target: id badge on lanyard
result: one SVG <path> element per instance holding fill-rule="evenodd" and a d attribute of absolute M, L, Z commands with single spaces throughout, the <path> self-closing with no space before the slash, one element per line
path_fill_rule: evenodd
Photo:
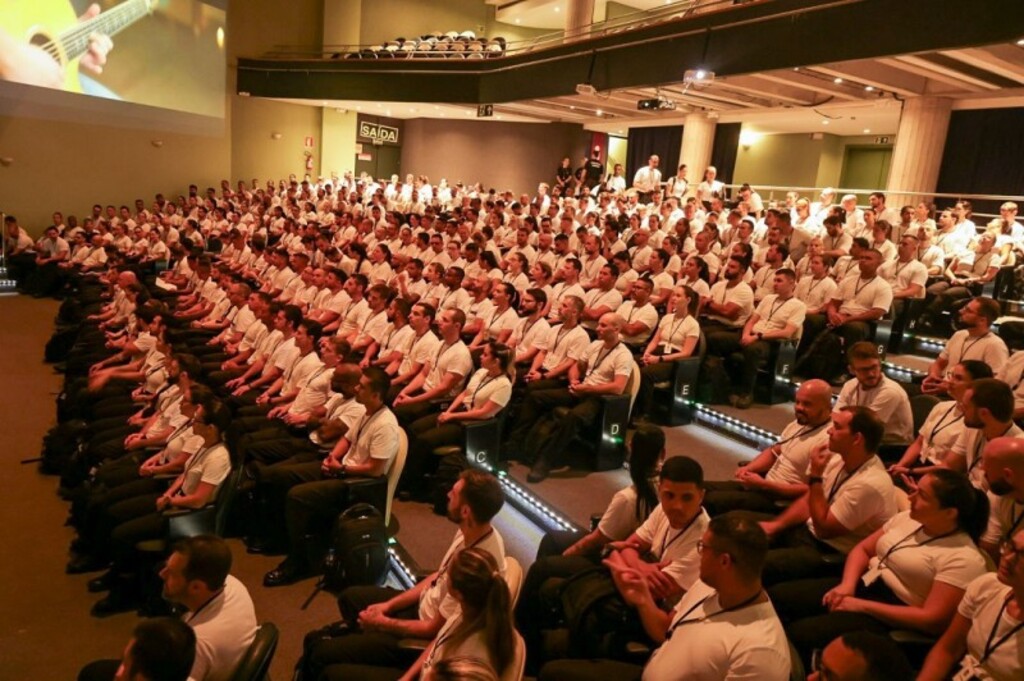
<path fill-rule="evenodd" d="M 981 666 L 971 654 L 966 654 L 960 663 L 960 668 L 958 672 L 952 676 L 952 681 L 990 681 L 989 675 L 985 673 Z"/>

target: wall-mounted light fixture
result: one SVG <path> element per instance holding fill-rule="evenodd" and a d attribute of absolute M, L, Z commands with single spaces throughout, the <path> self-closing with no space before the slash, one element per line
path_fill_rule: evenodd
<path fill-rule="evenodd" d="M 745 151 L 750 149 L 750 147 L 758 142 L 763 136 L 763 134 L 752 130 L 745 129 L 741 131 L 739 139 L 740 145 Z"/>
<path fill-rule="evenodd" d="M 160 148 L 164 145 L 164 141 L 159 139 L 153 139 L 155 140 L 151 140 L 151 145 L 156 148 Z"/>
<path fill-rule="evenodd" d="M 282 133 L 275 131 L 271 133 L 271 139 L 276 140 L 274 141 L 279 140 L 283 137 Z"/>

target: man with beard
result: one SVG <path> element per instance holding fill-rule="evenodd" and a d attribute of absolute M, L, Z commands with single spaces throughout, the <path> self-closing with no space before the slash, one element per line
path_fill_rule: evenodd
<path fill-rule="evenodd" d="M 448 495 L 447 518 L 458 525 L 458 530 L 437 571 L 406 591 L 374 586 L 348 587 L 339 596 L 339 608 L 344 619 L 307 635 L 302 678 L 317 679 L 327 666 L 333 664 L 360 664 L 405 669 L 413 662 L 418 652 L 404 649 L 400 646 L 401 639 L 410 637 L 428 639 L 435 637 L 447 619 L 459 613 L 459 604 L 449 592 L 448 567 L 462 548 L 479 548 L 493 555 L 504 573 L 505 553 L 503 538 L 491 524 L 491 520 L 501 509 L 504 499 L 498 479 L 486 472 L 472 469 L 463 472 Z"/>
<path fill-rule="evenodd" d="M 867 340 L 852 345 L 847 353 L 849 371 L 855 376 L 843 385 L 835 406 L 836 411 L 849 406 L 870 408 L 885 425 L 882 444 L 906 444 L 913 440 L 913 419 L 908 395 L 901 385 L 883 374 L 879 357 L 875 345 Z"/>
<path fill-rule="evenodd" d="M 831 423 L 831 388 L 826 382 L 816 379 L 801 383 L 795 394 L 794 407 L 795 420 L 786 426 L 777 442 L 764 450 L 750 462 L 737 468 L 733 480 L 706 482 L 704 505 L 710 515 L 714 516 L 732 510 L 744 510 L 768 513 L 776 512 L 779 502 L 789 502 L 803 495 L 807 489 L 807 468 L 811 452 L 819 445 L 828 441 L 828 427 Z"/>
<path fill-rule="evenodd" d="M 186 539 L 177 545 L 160 573 L 163 584 L 163 598 L 188 610 L 182 619 L 194 630 L 196 637 L 196 650 L 190 678 L 195 681 L 230 678 L 254 639 L 258 627 L 251 597 L 242 582 L 229 574 L 232 560 L 231 552 L 224 540 L 215 536 L 203 535 Z"/>
<path fill-rule="evenodd" d="M 1024 529 L 1024 438 L 1008 436 L 991 440 L 985 447 L 981 457 L 981 466 L 990 494 L 991 509 L 988 526 L 979 543 L 980 547 L 989 553 L 994 560 L 998 560 L 1000 543 L 1010 540 Z"/>

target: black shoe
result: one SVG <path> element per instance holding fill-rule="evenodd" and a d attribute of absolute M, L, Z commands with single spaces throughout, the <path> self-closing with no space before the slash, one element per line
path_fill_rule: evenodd
<path fill-rule="evenodd" d="M 527 483 L 538 483 L 544 480 L 549 476 L 551 469 L 547 462 L 542 459 L 538 459 L 532 467 L 527 477 Z"/>
<path fill-rule="evenodd" d="M 116 580 L 116 575 L 112 571 L 108 571 L 102 575 L 91 580 L 87 584 L 87 589 L 89 593 L 98 593 L 108 591 L 113 587 Z"/>
<path fill-rule="evenodd" d="M 93 617 L 101 618 L 116 614 L 135 610 L 138 606 L 137 597 L 127 589 L 113 589 L 106 597 L 94 604 L 90 612 Z"/>
<path fill-rule="evenodd" d="M 290 585 L 302 580 L 306 577 L 305 571 L 286 560 L 273 570 L 265 574 L 263 581 L 265 587 L 274 587 Z"/>
<path fill-rule="evenodd" d="M 92 555 L 82 555 L 74 558 L 66 565 L 66 574 L 82 574 L 90 572 L 95 572 L 107 568 L 110 564 L 108 560 Z"/>

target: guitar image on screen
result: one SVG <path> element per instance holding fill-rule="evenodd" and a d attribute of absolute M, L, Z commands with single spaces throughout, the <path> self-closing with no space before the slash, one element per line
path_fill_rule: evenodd
<path fill-rule="evenodd" d="M 152 12 L 159 0 L 128 0 L 93 17 L 79 21 L 71 5 L 64 0 L 50 1 L 41 3 L 23 1 L 7 3 L 7 7 L 0 11 L 0 29 L 16 40 L 23 40 L 45 52 L 63 69 L 65 91 L 81 92 L 78 67 L 80 58 L 89 51 L 91 36 L 95 34 L 113 36 Z"/>

